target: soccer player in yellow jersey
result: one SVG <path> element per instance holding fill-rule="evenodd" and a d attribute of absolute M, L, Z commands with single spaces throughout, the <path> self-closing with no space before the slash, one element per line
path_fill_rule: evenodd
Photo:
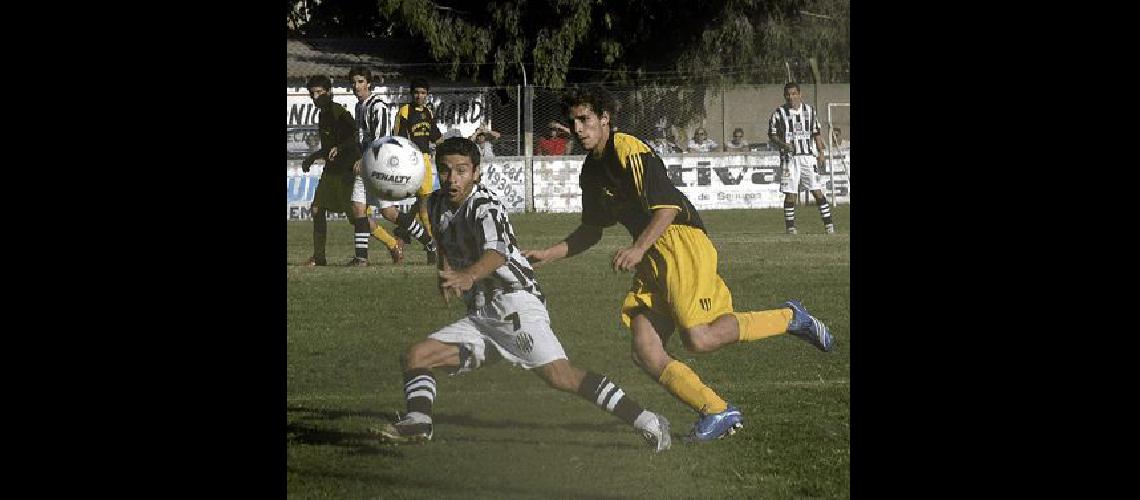
<path fill-rule="evenodd" d="M 704 383 L 687 365 L 669 355 L 663 346 L 678 326 L 685 349 L 695 352 L 710 352 L 732 343 L 758 340 L 789 332 L 804 338 L 826 352 L 832 348 L 832 337 L 824 324 L 810 314 L 799 301 L 789 300 L 778 309 L 749 312 L 734 312 L 731 293 L 717 272 L 717 252 L 706 234 L 700 216 L 687 198 L 673 185 L 660 158 L 644 142 L 631 135 L 612 130 L 616 105 L 609 93 L 600 87 L 568 90 L 560 104 L 577 139 L 588 153 L 580 175 L 583 207 L 581 225 L 562 241 L 545 249 L 523 252 L 535 264 L 576 255 L 599 242 L 604 228 L 621 222 L 634 240 L 630 246 L 619 249 L 611 261 L 615 271 L 634 271 L 633 283 L 620 311 L 623 323 L 632 331 L 633 358 L 640 368 L 700 415 L 687 440 L 706 441 L 724 437 L 742 427 L 743 414 Z"/>
<path fill-rule="evenodd" d="M 427 100 L 430 86 L 425 79 L 417 78 L 411 81 L 410 85 L 414 102 L 404 104 L 399 108 L 391 135 L 408 137 L 420 150 L 425 161 L 425 175 L 420 189 L 416 194 L 416 201 L 413 206 L 412 212 L 426 231 L 421 229 L 418 233 L 412 230 L 412 235 L 424 244 L 428 262 L 435 263 L 435 252 L 434 243 L 431 239 L 431 228 L 427 210 L 426 199 L 433 192 L 434 172 L 432 168 L 431 145 L 440 142 L 442 134 L 435 123 L 435 119 Z M 406 223 L 401 226 L 409 227 Z"/>

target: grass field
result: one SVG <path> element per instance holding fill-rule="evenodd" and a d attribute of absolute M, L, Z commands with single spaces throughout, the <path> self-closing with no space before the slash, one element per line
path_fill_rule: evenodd
<path fill-rule="evenodd" d="M 421 446 L 384 446 L 369 437 L 367 429 L 405 409 L 398 356 L 408 345 L 464 315 L 462 304 L 444 305 L 435 288 L 434 268 L 426 265 L 422 249 L 414 243 L 404 264 L 392 265 L 382 244 L 373 240 L 371 268 L 343 267 L 352 256 L 351 226 L 343 220 L 329 223 L 328 268 L 296 267 L 311 254 L 311 223 L 287 222 L 288 299 L 287 491 L 294 498 L 847 498 L 850 486 L 849 293 L 850 276 L 848 206 L 832 207 L 840 233 L 825 235 L 815 206 L 797 207 L 800 235 L 784 235 L 781 209 L 705 211 L 701 214 L 720 255 L 720 273 L 732 291 L 736 310 L 768 309 L 796 297 L 830 326 L 837 343 L 827 354 L 788 334 L 696 356 L 683 350 L 675 333 L 666 347 L 745 414 L 745 427 L 735 435 L 713 443 L 690 445 L 680 442 L 696 415 L 639 370 L 630 359 L 629 333 L 620 326 L 618 309 L 631 277 L 608 268 L 611 253 L 631 240 L 620 225 L 607 230 L 602 241 L 585 254 L 538 268 L 555 330 L 574 365 L 611 376 L 641 405 L 664 414 L 673 424 L 674 447 L 655 455 L 625 423 L 575 396 L 550 389 L 535 375 L 501 362 L 455 378 L 438 372 L 434 441 Z M 579 214 L 511 214 L 522 248 L 538 248 L 558 241 L 577 225 Z"/>

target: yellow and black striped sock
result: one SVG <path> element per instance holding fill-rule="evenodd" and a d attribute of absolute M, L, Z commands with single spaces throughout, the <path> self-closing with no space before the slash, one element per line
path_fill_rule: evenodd
<path fill-rule="evenodd" d="M 742 342 L 758 340 L 785 333 L 789 323 L 793 317 L 792 310 L 787 308 L 770 310 L 732 313 L 736 318 L 738 323 L 739 337 L 738 341 Z"/>
<path fill-rule="evenodd" d="M 667 364 L 658 381 L 664 386 L 676 397 L 693 409 L 704 414 L 710 414 L 719 413 L 727 409 L 727 403 L 709 387 L 700 380 L 699 376 L 683 363 L 674 359 Z"/>

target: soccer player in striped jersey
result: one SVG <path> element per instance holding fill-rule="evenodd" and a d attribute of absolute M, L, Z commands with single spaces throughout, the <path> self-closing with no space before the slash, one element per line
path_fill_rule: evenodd
<path fill-rule="evenodd" d="M 795 217 L 795 205 L 799 189 L 809 190 L 815 197 L 827 234 L 835 233 L 835 226 L 831 217 L 830 206 L 821 189 L 817 167 L 824 164 L 824 149 L 816 110 L 802 100 L 799 84 L 791 81 L 784 86 L 785 103 L 777 108 L 770 117 L 768 135 L 770 142 L 779 146 L 781 160 L 780 191 L 785 193 L 784 214 L 787 234 L 796 234 Z"/>
<path fill-rule="evenodd" d="M 394 263 L 399 263 L 403 260 L 402 242 L 391 235 L 371 218 L 371 205 L 377 205 L 382 209 L 396 203 L 377 199 L 367 193 L 361 175 L 362 170 L 361 160 L 357 160 L 353 169 L 355 176 L 352 198 L 355 233 L 355 256 L 351 264 L 365 267 L 368 263 L 368 244 L 369 232 L 386 246 Z M 373 78 L 370 70 L 358 66 L 350 69 L 348 76 L 354 94 L 358 100 L 355 110 L 355 119 L 357 127 L 357 136 L 362 151 L 366 150 L 373 139 L 379 137 L 378 133 L 388 130 L 388 105 L 376 94 L 372 94 L 371 89 Z"/>
<path fill-rule="evenodd" d="M 631 135 L 615 131 L 612 126 L 616 104 L 608 92 L 599 87 L 571 90 L 562 97 L 561 106 L 574 131 L 574 136 L 588 152 L 580 174 L 583 206 L 581 224 L 562 241 L 546 249 L 522 252 L 532 263 L 543 263 L 579 254 L 599 242 L 604 228 L 621 222 L 634 240 L 632 245 L 619 249 L 611 260 L 614 271 L 634 271 L 633 283 L 621 307 L 621 320 L 631 330 L 634 363 L 699 415 L 687 440 L 704 442 L 734 433 L 743 423 L 742 413 L 708 386 L 684 363 L 668 354 L 664 346 L 675 329 L 680 326 L 682 343 L 690 352 L 709 352 L 733 343 L 759 340 L 789 332 L 805 338 L 824 351 L 831 350 L 832 338 L 824 324 L 809 314 L 800 302 L 790 299 L 778 309 L 742 313 L 733 310 L 731 293 L 717 272 L 717 254 L 693 205 L 671 182 L 661 158 L 642 141 Z"/>
<path fill-rule="evenodd" d="M 326 266 L 326 238 L 327 234 L 326 213 L 331 212 L 352 214 L 353 166 L 362 154 L 356 139 L 355 128 L 352 117 L 347 110 L 333 102 L 331 81 L 326 75 L 315 75 L 309 79 L 306 86 L 315 105 L 319 111 L 319 123 L 320 149 L 311 153 L 302 162 L 302 170 L 307 173 L 316 159 L 324 160 L 324 166 L 311 206 L 311 211 L 314 223 L 314 254 L 304 265 L 313 266 Z M 361 220 L 352 220 L 359 233 Z M 349 264 L 357 264 L 356 258 Z M 362 228 L 368 229 L 365 221 Z"/>
<path fill-rule="evenodd" d="M 425 246 L 428 263 L 435 263 L 434 245 L 431 236 L 431 228 L 426 207 L 424 203 L 428 195 L 432 193 L 434 181 L 434 173 L 431 167 L 431 144 L 437 143 L 442 135 L 435 123 L 434 115 L 427 103 L 429 84 L 425 79 L 418 78 L 412 80 L 410 84 L 413 96 L 413 102 L 402 105 L 399 109 L 391 135 L 397 135 L 407 137 L 418 146 L 425 160 L 425 175 L 421 188 L 416 194 L 417 200 L 411 209 L 427 231 L 411 229 L 410 233 Z"/>
<path fill-rule="evenodd" d="M 425 442 L 433 436 L 432 409 L 438 386 L 432 368 L 451 368 L 456 374 L 474 370 L 490 359 L 501 358 L 529 370 L 533 369 L 550 387 L 579 395 L 632 425 L 658 452 L 670 448 L 669 423 L 663 416 L 642 408 L 608 377 L 572 366 L 551 327 L 545 300 L 530 264 L 521 253 L 505 207 L 490 190 L 478 183 L 481 175 L 479 148 L 467 138 L 455 137 L 443 141 L 436 150 L 441 187 L 428 198 L 428 208 L 440 249 L 439 285 L 445 301 L 452 295 L 463 298 L 467 307 L 467 316 L 437 331 L 410 347 L 403 357 L 403 379 L 408 412 L 403 419 L 374 430 L 383 442 Z"/>

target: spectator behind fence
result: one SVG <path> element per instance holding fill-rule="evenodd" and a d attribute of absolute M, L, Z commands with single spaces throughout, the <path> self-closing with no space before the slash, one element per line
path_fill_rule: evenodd
<path fill-rule="evenodd" d="M 556 121 L 551 121 L 545 134 L 537 140 L 536 150 L 536 154 L 557 156 L 566 155 L 568 147 L 569 129 Z"/>
<path fill-rule="evenodd" d="M 705 128 L 699 126 L 694 133 L 694 138 L 688 142 L 688 152 L 713 152 L 718 148 L 718 144 L 714 141 L 707 138 L 707 132 Z"/>
<path fill-rule="evenodd" d="M 501 133 L 494 131 L 489 128 L 479 127 L 470 139 L 474 141 L 478 148 L 482 160 L 488 160 L 493 159 L 495 155 L 493 151 L 493 147 L 492 142 L 498 139 L 501 135 Z"/>
<path fill-rule="evenodd" d="M 738 127 L 733 130 L 732 139 L 725 144 L 725 151 L 729 152 L 740 153 L 749 152 L 749 143 L 744 138 L 744 133 L 742 128 Z"/>
<path fill-rule="evenodd" d="M 654 135 L 649 144 L 657 153 L 659 155 L 669 154 L 683 152 L 682 148 L 675 144 L 672 136 L 667 134 L 666 130 L 662 128 L 656 128 L 654 131 Z"/>

